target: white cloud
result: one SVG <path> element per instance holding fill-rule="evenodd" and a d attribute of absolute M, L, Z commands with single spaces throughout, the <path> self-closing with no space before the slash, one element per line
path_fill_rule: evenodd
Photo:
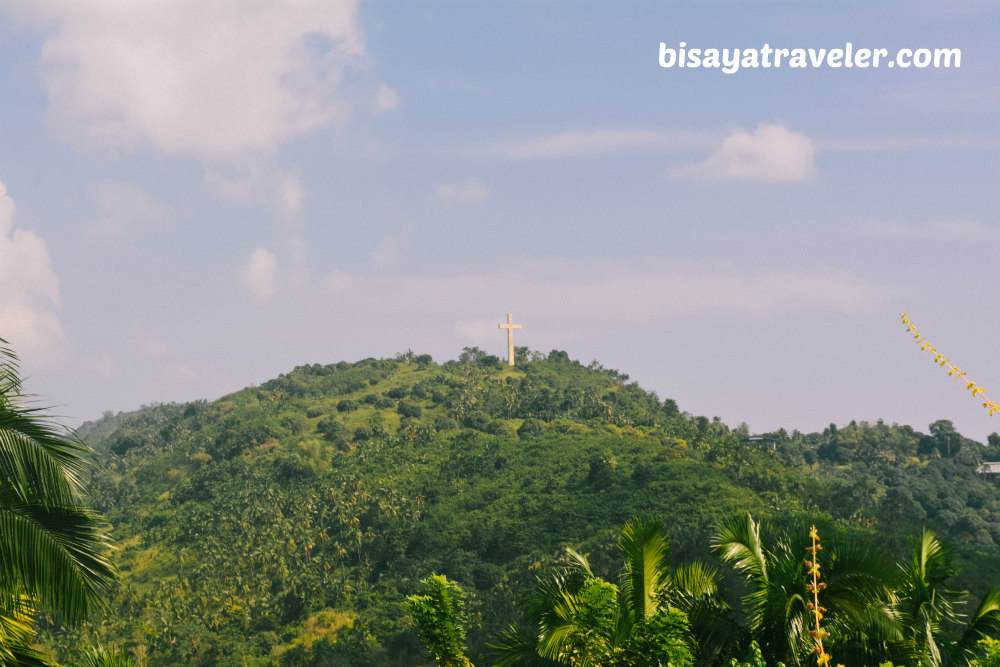
<path fill-rule="evenodd" d="M 447 207 L 454 207 L 478 203 L 488 199 L 490 192 L 488 187 L 473 178 L 469 178 L 459 183 L 438 185 L 435 190 L 435 195 L 441 205 Z"/>
<path fill-rule="evenodd" d="M 239 271 L 240 282 L 246 287 L 255 298 L 262 300 L 266 300 L 275 295 L 278 265 L 276 255 L 264 248 L 257 248 L 249 257 L 246 263 L 242 265 Z"/>
<path fill-rule="evenodd" d="M 380 83 L 378 89 L 375 99 L 374 112 L 378 114 L 395 110 L 400 105 L 400 95 L 384 83 Z"/>
<path fill-rule="evenodd" d="M 297 178 L 287 173 L 282 173 L 278 185 L 278 209 L 283 216 L 288 217 L 295 217 L 300 213 L 303 201 L 306 195 L 306 191 Z"/>
<path fill-rule="evenodd" d="M 6 339 L 23 359 L 41 363 L 53 360 L 53 352 L 63 344 L 65 335 L 56 312 L 60 300 L 58 279 L 51 266 L 51 262 L 46 242 L 33 232 L 14 228 L 15 204 L 0 181 L 0 287 L 0 338 Z"/>
<path fill-rule="evenodd" d="M 784 124 L 780 123 L 761 123 L 752 133 L 742 128 L 737 128 L 726 137 L 717 151 L 701 163 L 685 166 L 671 171 L 674 176 L 705 180 L 776 182 L 802 182 L 813 178 L 816 171 L 814 161 L 815 146 L 813 140 L 804 134 L 788 129 Z"/>
<path fill-rule="evenodd" d="M 869 236 L 889 238 L 923 240 L 939 242 L 944 241 L 978 241 L 995 242 L 1000 241 L 1000 228 L 991 227 L 976 221 L 955 219 L 955 220 L 934 221 L 920 224 L 908 224 L 873 221 L 862 224 L 859 228 L 860 232 Z"/>
<path fill-rule="evenodd" d="M 296 176 L 256 160 L 249 160 L 242 163 L 240 167 L 224 170 L 216 168 L 206 172 L 205 179 L 210 189 L 221 199 L 243 205 L 263 204 L 281 218 L 292 219 L 298 216 L 307 193 Z"/>
<path fill-rule="evenodd" d="M 104 181 L 92 185 L 91 190 L 96 204 L 97 212 L 95 219 L 86 231 L 89 236 L 97 238 L 120 238 L 130 233 L 143 229 L 162 227 L 168 223 L 168 214 L 166 208 L 140 187 L 117 181 Z"/>
<path fill-rule="evenodd" d="M 497 154 L 504 157 L 521 158 L 545 158 L 572 157 L 603 154 L 624 149 L 649 146 L 678 146 L 703 145 L 709 137 L 703 133 L 676 131 L 672 132 L 640 130 L 593 130 L 591 131 L 566 131 L 551 135 L 512 142 L 499 146 L 496 150 Z"/>
<path fill-rule="evenodd" d="M 50 121 L 57 132 L 73 143 L 104 150 L 128 151 L 147 144 L 165 154 L 212 160 L 227 159 L 250 152 L 269 152 L 286 140 L 345 118 L 351 108 L 341 85 L 348 70 L 365 66 L 365 47 L 355 1 L 321 2 L 250 2 L 216 1 L 178 3 L 164 0 L 127 3 L 97 0 L 74 3 L 49 2 L 20 7 L 18 11 L 46 32 L 39 69 L 50 104 Z"/>

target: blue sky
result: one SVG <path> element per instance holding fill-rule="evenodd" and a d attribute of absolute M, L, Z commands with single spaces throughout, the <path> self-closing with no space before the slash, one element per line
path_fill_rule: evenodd
<path fill-rule="evenodd" d="M 812 431 L 854 419 L 906 423 L 923 430 L 935 419 L 951 418 L 965 435 L 982 440 L 1000 425 L 909 341 L 897 315 L 902 311 L 995 399 L 1000 396 L 1000 186 L 1000 7 L 994 2 L 882 3 L 483 2 L 151 2 L 0 2 L 0 332 L 20 353 L 29 388 L 73 423 L 150 403 L 216 397 L 307 363 L 329 363 L 414 350 L 444 361 L 472 344 L 503 355 L 506 335 L 495 326 L 511 311 L 522 326 L 515 343 L 616 368 L 685 409 L 763 432 L 780 427 Z M 815 48 L 961 48 L 960 68 L 679 69 L 659 67 L 659 42 L 673 48 Z"/>

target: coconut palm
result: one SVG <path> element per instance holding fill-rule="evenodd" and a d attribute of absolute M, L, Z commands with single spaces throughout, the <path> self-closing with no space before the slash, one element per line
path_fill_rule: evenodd
<path fill-rule="evenodd" d="M 727 664 L 729 659 L 743 654 L 749 639 L 746 630 L 736 622 L 731 606 L 720 584 L 720 574 L 716 566 L 698 560 L 675 567 L 670 574 L 670 579 L 663 594 L 667 602 L 687 615 L 695 643 L 694 653 L 696 665 Z"/>
<path fill-rule="evenodd" d="M 568 548 L 569 567 L 538 582 L 535 594 L 526 604 L 524 626 L 511 626 L 493 647 L 499 665 L 571 665 L 575 667 L 645 664 L 660 662 L 680 667 L 691 664 L 690 633 L 685 613 L 670 605 L 668 593 L 672 580 L 669 567 L 669 550 L 664 530 L 658 522 L 633 520 L 623 528 L 616 544 L 624 555 L 624 565 L 617 585 L 595 576 L 586 557 Z"/>
<path fill-rule="evenodd" d="M 967 602 L 966 593 L 947 589 L 947 580 L 957 572 L 954 554 L 948 545 L 939 540 L 933 531 L 925 528 L 919 540 L 913 540 L 911 560 L 900 566 L 902 576 L 898 591 L 897 608 L 902 622 L 903 630 L 899 646 L 908 663 L 928 667 L 937 667 L 942 664 L 967 664 L 976 654 L 979 640 L 1000 629 L 1000 590 L 993 588 L 988 591 L 968 620 L 963 624 L 964 615 L 961 610 Z"/>
<path fill-rule="evenodd" d="M 744 579 L 748 590 L 741 600 L 749 637 L 758 643 L 769 665 L 779 661 L 798 666 L 813 647 L 808 632 L 808 599 L 806 595 L 803 561 L 806 554 L 808 530 L 802 530 L 768 539 L 761 535 L 761 525 L 746 512 L 720 524 L 712 541 L 712 548 L 723 561 L 731 564 Z M 838 635 L 838 646 L 847 653 L 868 655 L 868 647 L 876 653 L 898 634 L 898 627 L 891 607 L 892 561 L 880 549 L 860 541 L 829 540 L 825 543 L 832 548 L 824 554 L 824 590 L 821 597 L 829 611 L 824 626 Z"/>
<path fill-rule="evenodd" d="M 38 603 L 68 623 L 78 623 L 105 600 L 116 575 L 106 557 L 110 542 L 99 516 L 81 501 L 86 447 L 53 423 L 39 408 L 31 406 L 22 392 L 16 357 L 0 338 L 0 664 L 44 664 L 42 656 L 30 650 L 31 620 Z"/>

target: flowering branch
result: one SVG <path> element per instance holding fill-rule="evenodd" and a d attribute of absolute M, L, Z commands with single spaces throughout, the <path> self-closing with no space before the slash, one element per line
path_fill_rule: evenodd
<path fill-rule="evenodd" d="M 901 313 L 901 318 L 908 331 L 926 353 L 934 356 L 934 362 L 946 369 L 948 375 L 957 381 L 961 379 L 966 383 L 965 388 L 970 391 L 973 397 L 981 398 L 983 407 L 987 409 L 990 415 L 1000 412 L 1000 406 L 995 402 L 986 398 L 985 389 L 969 379 L 964 371 L 960 371 L 959 367 L 952 365 L 949 359 L 947 359 L 920 334 L 905 313 Z"/>
<path fill-rule="evenodd" d="M 816 527 L 812 526 L 810 530 L 810 536 L 812 540 L 812 546 L 805 549 L 810 555 L 805 561 L 807 572 L 810 578 L 806 588 L 812 595 L 813 601 L 806 604 L 813 617 L 813 628 L 809 631 L 815 642 L 814 652 L 817 656 L 817 667 L 825 667 L 830 661 L 832 656 L 824 651 L 823 637 L 829 634 L 821 628 L 821 621 L 826 608 L 819 606 L 818 591 L 826 588 L 825 582 L 820 582 L 820 567 L 817 554 L 822 548 Z"/>

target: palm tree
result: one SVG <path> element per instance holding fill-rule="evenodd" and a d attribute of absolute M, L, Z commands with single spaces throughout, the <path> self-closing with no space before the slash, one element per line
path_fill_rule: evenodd
<path fill-rule="evenodd" d="M 1000 589 L 990 588 L 966 623 L 960 624 L 964 616 L 960 610 L 967 602 L 966 593 L 951 590 L 946 587 L 947 580 L 957 572 L 954 553 L 946 544 L 940 541 L 932 530 L 925 528 L 919 540 L 913 542 L 910 562 L 900 565 L 902 576 L 898 591 L 897 607 L 903 626 L 902 638 L 899 644 L 908 663 L 928 667 L 937 667 L 942 664 L 968 664 L 976 654 L 976 645 L 979 640 L 1000 629 Z"/>
<path fill-rule="evenodd" d="M 16 356 L 0 338 L 0 665 L 46 664 L 44 656 L 30 649 L 31 621 L 38 603 L 57 614 L 65 623 L 76 624 L 103 603 L 115 578 L 115 571 L 106 557 L 110 542 L 100 517 L 81 501 L 87 448 L 54 424 L 39 408 L 31 407 L 22 391 Z"/>
<path fill-rule="evenodd" d="M 731 606 L 720 583 L 721 578 L 717 566 L 699 561 L 694 561 L 674 567 L 664 593 L 664 599 L 672 606 L 684 612 L 687 616 L 695 642 L 694 656 L 696 665 L 727 664 L 729 659 L 743 654 L 743 650 L 749 642 L 748 632 L 736 622 Z"/>
<path fill-rule="evenodd" d="M 624 527 L 616 543 L 625 558 L 618 585 L 595 576 L 586 557 L 571 549 L 566 550 L 570 563 L 569 568 L 538 581 L 535 594 L 526 606 L 524 626 L 512 626 L 502 633 L 498 644 L 492 646 L 499 665 L 570 665 L 574 667 L 642 664 L 660 662 L 680 667 L 691 664 L 690 633 L 686 614 L 670 605 L 668 593 L 673 581 L 669 568 L 669 549 L 663 528 L 658 522 L 633 520 Z"/>
<path fill-rule="evenodd" d="M 761 536 L 761 525 L 746 512 L 720 524 L 712 541 L 713 550 L 725 562 L 730 563 L 745 580 L 748 590 L 741 600 L 749 637 L 758 643 L 769 665 L 779 661 L 798 666 L 813 646 L 807 631 L 809 621 L 803 562 L 807 546 L 806 529 L 768 540 Z M 897 628 L 890 605 L 893 573 L 890 567 L 891 560 L 880 550 L 867 543 L 831 540 L 826 543 L 833 548 L 825 553 L 823 602 L 830 610 L 824 625 L 838 637 L 838 645 L 847 653 L 865 653 L 864 647 L 881 647 L 896 634 Z"/>

